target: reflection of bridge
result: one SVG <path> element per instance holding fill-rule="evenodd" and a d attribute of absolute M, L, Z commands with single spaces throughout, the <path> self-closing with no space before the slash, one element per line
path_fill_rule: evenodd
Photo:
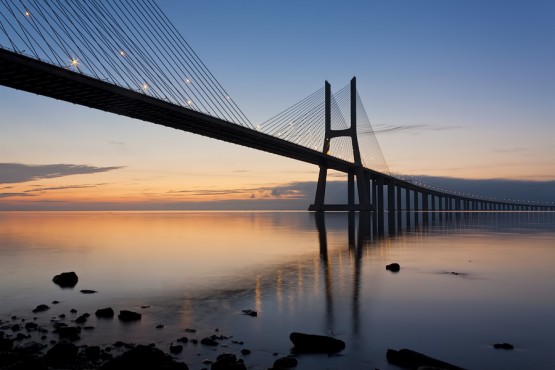
<path fill-rule="evenodd" d="M 0 84 L 10 87 L 158 124 L 257 149 L 317 165 L 320 169 L 315 201 L 310 209 L 315 211 L 336 210 L 376 211 L 381 224 L 386 210 L 426 211 L 447 210 L 555 210 L 554 206 L 502 202 L 462 196 L 430 189 L 391 176 L 357 92 L 354 77 L 349 86 L 332 95 L 329 84 L 288 109 L 259 125 L 252 124 L 152 0 L 112 2 L 107 0 L 75 2 L 61 1 L 53 3 L 9 0 L 0 2 Z M 325 204 L 326 177 L 329 169 L 346 173 L 348 178 L 348 203 L 344 205 Z"/>

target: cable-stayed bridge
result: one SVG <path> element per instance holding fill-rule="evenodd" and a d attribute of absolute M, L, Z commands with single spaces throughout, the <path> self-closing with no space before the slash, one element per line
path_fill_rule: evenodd
<path fill-rule="evenodd" d="M 472 210 L 555 210 L 552 205 L 495 200 L 456 194 L 426 187 L 394 177 L 390 173 L 357 90 L 355 77 L 347 86 L 333 94 L 329 83 L 309 96 L 263 123 L 253 125 L 153 0 L 86 0 L 77 2 L 66 0 L 0 0 L 0 84 L 5 86 L 190 132 L 295 159 L 319 166 L 320 170 L 315 200 L 309 209 L 317 211 L 335 210 L 376 211 L 382 219 L 385 211 Z M 325 204 L 325 194 L 328 169 L 347 173 L 348 204 Z"/>

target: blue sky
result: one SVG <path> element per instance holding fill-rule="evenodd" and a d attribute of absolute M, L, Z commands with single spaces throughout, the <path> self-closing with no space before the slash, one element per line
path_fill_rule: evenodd
<path fill-rule="evenodd" d="M 475 179 L 555 181 L 555 1 L 438 1 L 280 1 L 213 1 L 193 2 L 161 0 L 157 3 L 253 123 L 264 121 L 329 82 L 335 90 L 345 86 L 353 75 L 357 77 L 357 85 L 391 171 L 398 174 Z M 42 166 L 65 164 L 68 173 L 8 184 L 5 166 L 0 168 L 0 194 L 0 203 L 5 209 L 68 206 L 86 208 L 131 204 L 135 207 L 177 203 L 263 201 L 284 204 L 302 195 L 277 190 L 292 184 L 316 181 L 317 167 L 182 132 L 0 87 L 0 163 Z M 73 166 L 91 166 L 78 175 Z M 307 193 L 306 186 L 297 191 Z"/>

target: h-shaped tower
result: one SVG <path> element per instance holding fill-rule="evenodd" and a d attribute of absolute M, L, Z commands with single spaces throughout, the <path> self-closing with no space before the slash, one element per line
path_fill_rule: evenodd
<path fill-rule="evenodd" d="M 336 130 L 332 130 L 331 125 L 331 85 L 326 80 L 325 85 L 325 137 L 322 151 L 325 155 L 329 154 L 331 139 L 339 137 L 350 137 L 352 143 L 354 163 L 348 172 L 348 205 L 329 204 L 325 204 L 325 194 L 328 168 L 325 160 L 320 164 L 320 168 L 318 181 L 314 204 L 309 207 L 310 211 L 368 211 L 373 210 L 370 200 L 369 191 L 369 174 L 366 174 L 363 167 L 357 136 L 357 102 L 356 77 L 352 77 L 350 84 L 350 127 L 346 129 Z M 359 204 L 355 204 L 354 189 L 354 181 L 356 175 Z"/>

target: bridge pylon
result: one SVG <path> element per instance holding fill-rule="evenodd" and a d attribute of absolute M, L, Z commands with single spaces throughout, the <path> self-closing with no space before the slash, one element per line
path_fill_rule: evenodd
<path fill-rule="evenodd" d="M 325 83 L 325 135 L 322 152 L 325 156 L 329 155 L 331 140 L 338 137 L 350 137 L 352 143 L 354 162 L 347 172 L 348 178 L 348 204 L 325 204 L 325 196 L 328 167 L 325 158 L 319 166 L 319 174 L 314 204 L 310 205 L 309 211 L 367 211 L 374 210 L 370 201 L 369 190 L 370 180 L 369 175 L 365 173 L 362 162 L 360 152 L 357 135 L 357 108 L 356 77 L 352 77 L 350 84 L 350 127 L 346 129 L 334 130 L 331 127 L 331 86 L 327 80 Z M 359 204 L 355 204 L 354 187 L 356 177 Z"/>

